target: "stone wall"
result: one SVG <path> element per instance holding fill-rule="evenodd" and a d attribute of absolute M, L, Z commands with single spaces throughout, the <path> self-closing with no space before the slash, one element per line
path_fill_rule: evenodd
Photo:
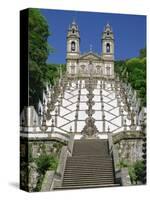
<path fill-rule="evenodd" d="M 37 158 L 39 155 L 47 153 L 45 154 L 52 154 L 56 155 L 55 154 L 59 156 L 60 151 L 63 145 L 63 144 L 56 141 L 38 141 L 34 142 L 36 141 L 31 142 L 30 140 L 29 145 L 29 150 L 32 156 L 32 158 Z"/>
<path fill-rule="evenodd" d="M 114 147 L 116 150 L 118 154 L 118 162 L 123 160 L 130 164 L 131 164 L 138 160 L 142 160 L 142 152 L 143 138 L 143 134 L 142 132 L 134 131 L 127 131 L 129 132 L 124 132 L 117 134 L 113 136 L 112 137 Z"/>
<path fill-rule="evenodd" d="M 116 182 L 122 185 L 131 185 L 131 182 L 128 171 L 128 167 L 133 165 L 137 160 L 142 160 L 143 158 L 142 159 L 143 151 L 142 153 L 143 145 L 143 140 L 144 134 L 140 131 L 129 131 L 123 132 L 125 131 L 122 132 L 113 134 L 109 134 L 108 136 L 109 140 L 109 149 L 111 154 L 112 154 L 114 162 L 114 166 Z"/>
<path fill-rule="evenodd" d="M 135 161 L 143 159 L 142 158 L 142 145 L 143 143 L 141 139 L 130 139 L 126 140 L 122 140 L 118 143 L 116 145 L 116 149 L 118 150 L 119 160 L 125 160 L 130 163 L 134 163 Z"/>
<path fill-rule="evenodd" d="M 43 154 L 53 155 L 59 158 L 62 147 L 64 144 L 57 141 L 52 140 L 50 141 L 33 141 L 21 140 L 20 149 L 20 160 L 21 158 L 20 166 L 20 184 L 21 182 L 20 188 L 22 189 L 30 192 L 37 191 L 37 184 L 40 177 L 40 175 L 38 172 L 37 167 L 35 161 L 36 158 Z"/>

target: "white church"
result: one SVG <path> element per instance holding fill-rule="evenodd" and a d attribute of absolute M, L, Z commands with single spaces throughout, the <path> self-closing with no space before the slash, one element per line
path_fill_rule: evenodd
<path fill-rule="evenodd" d="M 72 77 L 89 77 L 91 73 L 95 78 L 99 78 L 104 77 L 104 78 L 113 79 L 114 77 L 114 35 L 111 26 L 107 23 L 102 34 L 101 41 L 102 48 L 102 52 L 101 55 L 93 52 L 92 51 L 91 47 L 88 53 L 81 54 L 80 51 L 80 33 L 79 28 L 75 21 L 73 21 L 71 25 L 69 27 L 67 35 L 67 53 L 66 57 L 67 71 L 69 76 Z"/>

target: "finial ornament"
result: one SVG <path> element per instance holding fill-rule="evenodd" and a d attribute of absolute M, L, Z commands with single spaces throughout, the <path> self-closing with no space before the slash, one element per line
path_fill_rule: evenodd
<path fill-rule="evenodd" d="M 107 21 L 107 25 L 105 26 L 110 26 L 109 21 Z"/>

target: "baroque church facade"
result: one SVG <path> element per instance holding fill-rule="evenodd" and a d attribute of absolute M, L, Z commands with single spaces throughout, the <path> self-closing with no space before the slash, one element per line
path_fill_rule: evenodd
<path fill-rule="evenodd" d="M 67 72 L 69 77 L 88 77 L 92 74 L 93 77 L 102 78 L 113 79 L 114 77 L 114 35 L 111 27 L 108 23 L 104 28 L 104 31 L 103 31 L 101 39 L 102 51 L 101 55 L 97 53 L 92 52 L 92 49 L 87 53 L 80 54 L 80 33 L 79 28 L 75 21 L 73 21 L 71 25 L 69 27 L 67 35 L 67 53 L 66 58 Z"/>

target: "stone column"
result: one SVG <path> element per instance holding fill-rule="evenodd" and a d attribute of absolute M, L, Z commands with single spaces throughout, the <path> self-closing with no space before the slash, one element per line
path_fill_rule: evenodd
<path fill-rule="evenodd" d="M 74 132 L 77 133 L 77 123 L 78 117 L 78 113 L 76 113 L 75 116 L 75 128 Z"/>
<path fill-rule="evenodd" d="M 117 98 L 117 106 L 120 107 L 121 106 L 121 102 L 119 98 Z"/>
<path fill-rule="evenodd" d="M 127 129 L 126 118 L 125 120 L 124 118 L 124 130 L 126 133 Z"/>
<path fill-rule="evenodd" d="M 60 105 L 62 105 L 63 95 L 61 92 L 60 101 Z"/>
<path fill-rule="evenodd" d="M 58 111 L 56 107 L 55 114 L 55 125 L 57 128 L 57 123 Z"/>
<path fill-rule="evenodd" d="M 52 119 L 51 132 L 52 134 L 54 131 L 54 119 Z"/>
<path fill-rule="evenodd" d="M 103 113 L 103 133 L 105 133 L 105 115 Z"/>
<path fill-rule="evenodd" d="M 103 113 L 104 110 L 104 106 L 103 101 L 101 104 L 101 109 Z"/>
<path fill-rule="evenodd" d="M 103 82 L 103 89 L 105 89 L 105 79 Z"/>
<path fill-rule="evenodd" d="M 124 124 L 124 118 L 123 109 L 121 107 L 121 126 L 125 125 Z"/>
<path fill-rule="evenodd" d="M 135 111 L 136 115 L 136 124 L 138 127 L 139 118 L 138 111 L 137 110 Z"/>
<path fill-rule="evenodd" d="M 76 80 L 76 89 L 78 89 L 78 80 Z"/>
<path fill-rule="evenodd" d="M 58 100 L 58 115 L 60 115 L 60 100 Z"/>
<path fill-rule="evenodd" d="M 132 109 L 131 116 L 131 126 L 130 127 L 132 131 L 135 131 L 136 129 L 135 118 L 134 120 L 135 114 L 133 110 Z"/>
<path fill-rule="evenodd" d="M 110 133 L 110 129 L 108 125 L 107 131 L 108 135 Z"/>

